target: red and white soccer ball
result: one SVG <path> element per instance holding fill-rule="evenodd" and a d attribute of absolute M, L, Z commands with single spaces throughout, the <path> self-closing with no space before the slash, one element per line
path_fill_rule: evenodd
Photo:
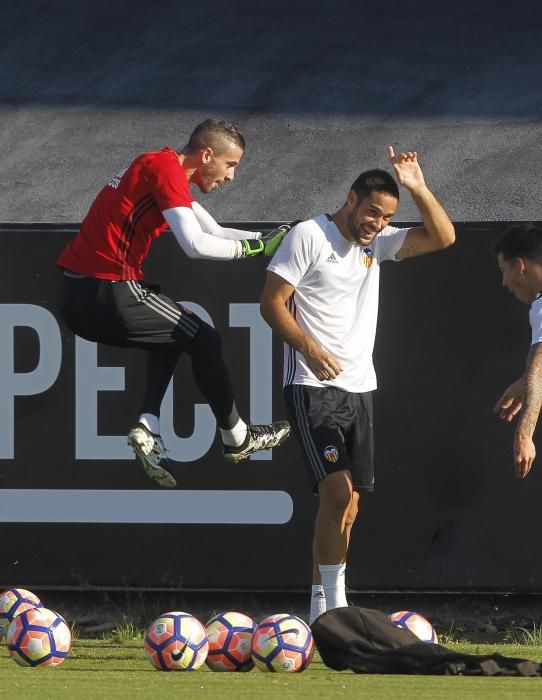
<path fill-rule="evenodd" d="M 304 621 L 292 614 L 277 614 L 266 618 L 257 626 L 252 639 L 252 657 L 256 667 L 263 671 L 278 672 L 300 672 L 306 669 L 311 662 L 314 651 L 314 642 L 312 633 L 308 625 Z"/>
<path fill-rule="evenodd" d="M 232 611 L 221 613 L 212 617 L 206 625 L 209 647 L 206 663 L 213 671 L 232 672 L 241 672 L 250 671 L 254 666 L 251 654 L 251 648 L 253 633 L 257 626 L 253 619 L 242 613 Z"/>
<path fill-rule="evenodd" d="M 25 589 L 15 588 L 11 588 L 0 593 L 0 637 L 6 634 L 8 626 L 14 618 L 21 613 L 31 608 L 38 608 L 43 606 L 39 598 L 33 593 Z"/>
<path fill-rule="evenodd" d="M 429 643 L 438 643 L 438 637 L 431 623 L 424 617 L 416 612 L 408 611 L 399 611 L 390 615 L 391 621 L 398 627 L 409 630 L 417 636 L 422 641 Z"/>
<path fill-rule="evenodd" d="M 7 630 L 7 643 L 10 656 L 21 666 L 41 667 L 57 667 L 68 657 L 71 644 L 71 632 L 63 617 L 54 611 L 42 607 L 27 609 L 13 619 Z"/>
<path fill-rule="evenodd" d="M 190 614 L 185 612 L 174 611 L 163 614 L 150 625 L 145 636 L 144 647 L 147 658 L 158 670 L 167 671 L 192 671 L 198 669 L 205 661 L 208 651 L 208 641 L 205 629 L 199 620 Z"/>

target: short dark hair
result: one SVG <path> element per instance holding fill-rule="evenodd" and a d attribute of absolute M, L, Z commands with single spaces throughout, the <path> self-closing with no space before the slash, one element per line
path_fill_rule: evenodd
<path fill-rule="evenodd" d="M 514 224 L 508 227 L 504 233 L 497 240 L 493 246 L 493 250 L 496 255 L 501 254 L 504 259 L 521 258 L 533 260 L 542 260 L 542 228 L 539 224 L 529 223 L 523 224 Z"/>
<path fill-rule="evenodd" d="M 399 189 L 396 181 L 393 176 L 386 171 L 381 169 L 372 169 L 361 173 L 352 185 L 351 188 L 357 195 L 360 201 L 371 195 L 373 191 L 386 193 L 399 200 Z"/>
<path fill-rule="evenodd" d="M 244 152 L 245 148 L 245 140 L 238 127 L 229 121 L 212 119 L 207 119 L 195 127 L 190 137 L 187 146 L 188 150 L 194 152 L 209 147 L 218 152 L 225 142 L 229 142 L 239 146 Z"/>

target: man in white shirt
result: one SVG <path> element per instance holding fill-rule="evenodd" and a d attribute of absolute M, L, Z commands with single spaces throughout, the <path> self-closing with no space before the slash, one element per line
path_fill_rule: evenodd
<path fill-rule="evenodd" d="M 528 354 L 525 371 L 522 376 L 508 387 L 497 402 L 493 412 L 509 423 L 519 413 L 514 439 L 514 461 L 517 478 L 525 478 L 532 467 L 536 454 L 533 436 L 542 405 L 542 227 L 532 224 L 518 224 L 510 227 L 496 242 L 494 248 L 502 275 L 502 285 L 507 288 L 522 302 L 530 305 L 529 318 L 532 332 L 530 350 Z"/>
<path fill-rule="evenodd" d="M 398 182 L 408 190 L 420 212 L 423 224 L 417 227 L 401 229 L 388 225 L 398 207 L 399 189 L 395 180 L 387 171 L 375 169 L 362 173 L 353 184 L 343 207 L 332 215 L 321 215 L 297 225 L 289 232 L 269 265 L 260 307 L 263 317 L 285 342 L 284 395 L 296 436 L 302 448 L 308 473 L 319 499 L 313 542 L 313 583 L 311 601 L 310 622 L 327 609 L 346 606 L 345 572 L 351 529 L 358 512 L 359 492 L 373 490 L 373 448 L 371 392 L 377 387 L 372 357 L 377 321 L 380 264 L 386 260 L 398 260 L 446 248 L 455 241 L 454 228 L 447 214 L 426 185 L 415 151 L 396 154 L 388 145 L 388 154 Z"/>

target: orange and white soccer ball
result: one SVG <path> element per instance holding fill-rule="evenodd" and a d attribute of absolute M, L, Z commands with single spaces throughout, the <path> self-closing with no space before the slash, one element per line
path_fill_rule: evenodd
<path fill-rule="evenodd" d="M 19 665 L 35 667 L 39 666 L 50 667 L 55 667 L 63 663 L 69 654 L 71 643 L 71 632 L 63 617 L 54 611 L 43 607 L 27 609 L 13 619 L 8 628 L 6 636 L 9 654 Z"/>
<path fill-rule="evenodd" d="M 241 672 L 250 671 L 254 666 L 251 654 L 251 648 L 253 633 L 256 628 L 256 624 L 253 619 L 242 613 L 231 611 L 217 614 L 209 620 L 206 626 L 206 630 L 209 642 L 209 651 L 207 656 L 206 663 L 213 671 L 232 672 Z"/>
<path fill-rule="evenodd" d="M 391 621 L 398 627 L 409 630 L 417 636 L 422 641 L 429 643 L 438 643 L 438 637 L 431 623 L 424 616 L 412 611 L 399 611 L 390 615 Z"/>
<path fill-rule="evenodd" d="M 189 613 L 176 611 L 163 614 L 150 625 L 145 636 L 144 647 L 147 658 L 158 670 L 167 671 L 192 671 L 198 669 L 205 661 L 208 651 L 208 641 L 205 629 L 199 620 Z"/>
<path fill-rule="evenodd" d="M 252 639 L 252 657 L 256 667 L 263 671 L 278 672 L 300 672 L 306 669 L 311 662 L 314 651 L 314 642 L 312 633 L 308 625 L 304 621 L 292 614 L 277 614 L 266 618 L 257 626 Z"/>
<path fill-rule="evenodd" d="M 6 633 L 10 623 L 17 615 L 31 608 L 43 607 L 39 598 L 33 593 L 25 589 L 17 588 L 10 588 L 0 593 L 0 637 Z"/>

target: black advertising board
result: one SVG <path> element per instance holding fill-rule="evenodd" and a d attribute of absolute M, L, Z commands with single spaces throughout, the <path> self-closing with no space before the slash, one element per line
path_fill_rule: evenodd
<path fill-rule="evenodd" d="M 312 524 L 317 507 L 294 439 L 265 458 L 234 465 L 224 462 L 212 414 L 195 387 L 187 361 L 183 357 L 162 407 L 162 432 L 180 486 L 170 492 L 150 482 L 126 445 L 126 435 L 138 414 L 144 364 L 141 353 L 103 347 L 75 338 L 62 324 L 54 307 L 58 273 L 53 262 L 76 227 L 50 225 L 0 226 L 3 253 L 0 286 L 0 503 L 0 585 L 173 589 L 290 590 L 310 585 Z M 448 251 L 397 264 L 387 263 L 382 268 L 380 316 L 374 358 L 380 385 L 375 395 L 376 491 L 361 499 L 360 519 L 353 533 L 347 583 L 353 590 L 462 590 L 529 591 L 541 589 L 542 563 L 529 554 L 538 536 L 535 520 L 542 489 L 538 463 L 525 481 L 515 479 L 512 460 L 513 427 L 499 422 L 490 412 L 502 389 L 522 373 L 529 346 L 528 309 L 503 290 L 491 246 L 504 224 L 459 224 L 457 244 Z M 145 270 L 148 282 L 159 282 L 166 294 L 190 306 L 220 330 L 241 413 L 256 423 L 284 417 L 281 387 L 283 349 L 259 315 L 258 302 L 265 275 L 265 260 L 224 263 L 188 260 L 168 233 L 155 243 Z"/>

